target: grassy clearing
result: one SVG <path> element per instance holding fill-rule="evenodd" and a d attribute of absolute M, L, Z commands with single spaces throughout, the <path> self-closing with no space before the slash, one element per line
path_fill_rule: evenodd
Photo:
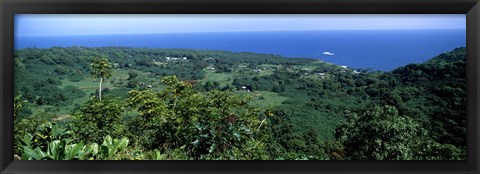
<path fill-rule="evenodd" d="M 266 69 L 268 70 L 263 70 L 257 75 L 262 76 L 266 76 L 274 74 L 274 70 L 270 69 Z"/>
<path fill-rule="evenodd" d="M 82 80 L 77 82 L 72 82 L 66 79 L 63 79 L 62 82 L 62 87 L 69 86 L 73 86 L 77 87 L 82 90 L 87 89 L 93 89 L 98 88 L 99 84 L 99 82 L 97 79 L 90 77 L 84 77 L 86 78 Z M 109 87 L 109 89 L 112 85 L 109 82 L 104 80 L 104 82 L 102 85 L 105 87 Z"/>
<path fill-rule="evenodd" d="M 76 82 L 69 81 L 68 79 L 63 79 L 62 82 L 62 87 L 69 86 L 73 86 L 77 87 L 82 90 L 87 90 L 98 89 L 99 85 L 99 79 L 91 77 L 92 76 L 86 76 L 83 80 Z M 121 70 L 115 69 L 113 70 L 112 71 L 112 75 L 113 76 L 108 79 L 104 79 L 102 85 L 103 88 L 108 88 L 112 89 L 115 88 L 111 82 L 109 81 L 113 78 L 117 79 L 126 80 L 128 77 L 128 71 L 124 70 Z"/>
<path fill-rule="evenodd" d="M 279 67 L 279 65 L 271 64 L 263 64 L 259 65 L 259 67 L 264 68 L 274 68 L 274 69 L 278 67 Z"/>
<path fill-rule="evenodd" d="M 313 65 L 294 65 L 293 67 L 297 69 L 308 70 L 312 70 L 318 67 L 319 66 Z"/>
<path fill-rule="evenodd" d="M 235 76 L 231 73 L 217 73 L 210 71 L 206 70 L 205 73 L 206 78 L 205 78 L 199 81 L 201 82 L 199 83 L 203 84 L 208 81 L 216 81 L 220 83 L 220 87 L 224 87 L 228 85 L 231 85 L 233 81 L 234 77 Z"/>
<path fill-rule="evenodd" d="M 93 90 L 98 89 L 99 85 L 99 80 L 88 76 L 84 78 L 86 79 L 76 82 L 72 82 L 67 79 L 63 79 L 62 82 L 62 87 L 69 86 L 69 85 L 78 87 L 78 88 L 87 92 L 91 90 Z M 108 88 L 113 89 L 117 88 L 111 83 L 111 80 L 119 81 L 124 81 L 125 85 L 129 76 L 128 74 L 129 70 L 112 69 L 112 75 L 113 76 L 108 79 L 104 79 L 103 83 L 102 84 L 102 88 Z M 139 75 L 136 77 L 142 81 L 149 82 L 159 82 L 159 80 L 151 76 L 151 73 L 144 72 L 135 70 L 132 71 L 134 71 Z"/>
<path fill-rule="evenodd" d="M 76 104 L 81 105 L 89 100 L 90 97 L 92 93 L 94 93 L 98 90 L 99 84 L 99 80 L 95 78 L 89 77 L 91 76 L 86 76 L 83 80 L 76 82 L 69 81 L 68 79 L 63 79 L 62 82 L 62 87 L 69 86 L 73 86 L 77 87 L 84 92 L 85 92 L 86 95 L 80 98 L 75 98 L 77 99 L 73 100 L 73 104 L 67 106 L 59 107 L 59 111 L 56 113 L 61 115 L 66 114 L 68 114 L 74 109 Z M 120 80 L 126 80 L 128 77 L 128 71 L 126 70 L 114 69 L 112 71 L 112 77 L 103 81 L 102 86 L 103 89 L 107 88 L 111 89 L 115 89 L 116 87 L 109 81 L 113 78 Z M 41 111 L 46 108 L 51 107 L 55 107 L 53 106 L 47 105 L 45 106 L 40 107 L 35 111 L 37 112 Z M 140 74 L 146 74 L 144 73 L 138 72 L 140 77 Z"/>
<path fill-rule="evenodd" d="M 113 69 L 112 72 L 112 77 L 114 77 L 118 79 L 124 79 L 124 80 L 128 79 L 128 70 L 117 69 Z M 135 72 L 139 73 L 141 72 L 137 71 Z"/>
<path fill-rule="evenodd" d="M 278 95 L 277 93 L 266 91 L 254 91 L 254 92 L 247 93 L 254 98 L 250 103 L 252 106 L 257 106 L 262 108 L 266 108 L 270 106 L 277 106 L 281 104 L 284 101 L 290 98 L 287 97 Z"/>

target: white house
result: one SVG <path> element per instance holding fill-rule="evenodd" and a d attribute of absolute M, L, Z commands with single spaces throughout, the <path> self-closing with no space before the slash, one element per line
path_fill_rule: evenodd
<path fill-rule="evenodd" d="M 325 79 L 325 73 L 317 73 L 318 76 L 323 79 L 324 77 Z"/>

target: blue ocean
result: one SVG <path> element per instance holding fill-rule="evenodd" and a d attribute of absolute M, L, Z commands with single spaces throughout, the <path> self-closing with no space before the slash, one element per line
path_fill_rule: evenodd
<path fill-rule="evenodd" d="M 313 58 L 339 65 L 347 66 L 353 68 L 371 69 L 385 71 L 389 71 L 401 66 L 413 63 L 421 63 L 437 55 L 466 45 L 466 29 L 443 29 L 425 30 L 364 30 L 320 31 L 286 31 L 264 32 L 230 32 L 155 34 L 121 35 L 81 36 L 15 37 L 15 48 L 20 49 L 30 47 L 42 48 L 57 47 L 82 46 L 91 47 L 118 46 L 157 48 L 185 48 L 219 50 L 228 50 L 238 52 L 249 52 L 275 54 L 293 58 Z"/>

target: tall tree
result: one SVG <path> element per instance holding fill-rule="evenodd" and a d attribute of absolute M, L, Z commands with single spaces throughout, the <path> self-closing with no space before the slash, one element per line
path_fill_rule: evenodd
<path fill-rule="evenodd" d="M 111 73 L 112 66 L 108 59 L 109 58 L 101 57 L 97 57 L 95 58 L 94 58 L 91 64 L 91 68 L 92 70 L 91 74 L 94 78 L 98 78 L 100 79 L 99 86 L 99 100 L 101 101 L 102 84 L 103 80 L 103 79 L 107 79 L 111 77 L 112 76 Z"/>

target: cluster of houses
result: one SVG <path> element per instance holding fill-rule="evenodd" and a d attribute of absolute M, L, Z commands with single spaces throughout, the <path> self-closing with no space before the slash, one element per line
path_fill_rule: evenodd
<path fill-rule="evenodd" d="M 168 61 L 183 60 L 187 60 L 187 57 L 166 57 L 164 58 Z"/>
<path fill-rule="evenodd" d="M 326 74 L 328 73 L 316 73 L 311 75 L 315 75 L 322 79 L 325 79 L 326 78 Z M 345 73 L 346 71 L 347 73 L 347 66 L 340 66 L 341 68 L 340 67 L 339 72 Z M 310 70 L 308 69 L 302 69 L 307 71 L 309 71 L 303 74 L 306 76 L 310 75 Z M 360 74 L 360 72 L 356 70 L 353 70 L 353 73 L 356 74 Z"/>
<path fill-rule="evenodd" d="M 341 66 L 342 70 L 341 68 L 341 72 L 346 72 L 347 68 L 347 66 Z M 360 72 L 356 70 L 353 70 L 353 73 L 356 74 L 360 74 Z"/>
<path fill-rule="evenodd" d="M 327 73 L 317 73 L 317 76 L 322 79 L 326 78 L 325 77 L 325 74 Z"/>
<path fill-rule="evenodd" d="M 264 67 L 262 68 L 252 70 L 252 72 L 257 73 L 261 73 L 263 71 L 267 69 Z M 240 64 L 242 65 L 238 65 L 238 68 L 247 68 L 247 65 L 246 65 Z"/>
<path fill-rule="evenodd" d="M 242 88 L 241 86 L 242 90 L 247 91 L 245 92 L 250 92 L 249 88 L 248 90 L 246 86 L 242 86 Z"/>

